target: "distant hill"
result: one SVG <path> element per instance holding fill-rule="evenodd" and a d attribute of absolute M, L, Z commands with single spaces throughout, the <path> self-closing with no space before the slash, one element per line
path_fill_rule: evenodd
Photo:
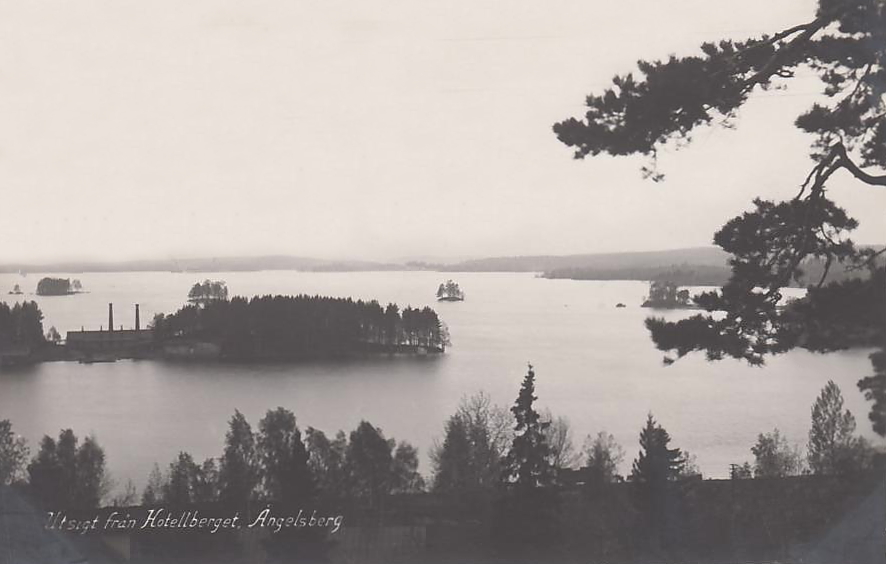
<path fill-rule="evenodd" d="M 683 285 L 722 285 L 728 278 L 730 271 L 727 261 L 730 255 L 718 248 L 710 246 L 658 251 L 603 253 L 589 254 L 491 257 L 444 264 L 419 261 L 411 261 L 404 264 L 353 260 L 331 260 L 281 255 L 102 262 L 62 262 L 42 264 L 14 264 L 0 265 L 0 272 L 57 272 L 61 273 L 147 271 L 196 272 L 201 273 L 239 271 L 284 270 L 339 272 L 419 270 L 445 272 L 537 272 L 548 278 L 559 278 L 583 280 L 661 280 Z M 817 283 L 824 270 L 824 261 L 810 260 L 801 265 L 806 273 L 802 286 Z M 833 265 L 827 280 L 837 280 L 865 275 L 864 271 L 847 271 L 840 265 Z M 886 257 L 880 257 L 880 264 L 886 263 Z"/>
<path fill-rule="evenodd" d="M 402 265 L 350 260 L 331 260 L 279 255 L 270 256 L 202 258 L 100 262 L 73 261 L 38 264 L 10 264 L 0 265 L 0 272 L 62 272 L 69 273 L 92 272 L 135 272 L 158 271 L 187 272 L 218 272 L 275 270 L 324 271 L 366 271 L 403 269 Z"/>
<path fill-rule="evenodd" d="M 565 255 L 553 255 L 498 257 L 471 260 L 448 265 L 438 265 L 438 270 L 449 271 L 476 272 L 550 272 L 567 269 L 575 270 L 584 269 L 594 269 L 600 271 L 615 271 L 627 269 L 670 267 L 674 265 L 685 265 L 719 267 L 725 267 L 729 255 L 717 247 L 697 247 L 673 250 Z"/>
<path fill-rule="evenodd" d="M 710 249 L 712 253 L 700 252 L 708 249 L 687 249 L 657 253 L 628 253 L 615 257 L 601 256 L 592 264 L 554 268 L 544 272 L 543 277 L 553 279 L 667 281 L 683 286 L 722 286 L 728 279 L 732 272 L 727 263 L 729 255 L 719 249 Z M 825 272 L 825 261 L 818 259 L 807 259 L 800 265 L 803 275 L 799 283 L 792 281 L 791 285 L 803 287 L 818 283 Z M 851 270 L 839 264 L 835 264 L 828 270 L 826 281 L 830 282 L 844 280 L 850 278 L 866 278 L 868 274 L 866 270 Z M 668 263 L 669 258 L 685 258 L 685 261 Z M 886 264 L 886 257 L 880 257 L 878 265 Z M 873 247 L 877 251 L 883 247 Z"/>

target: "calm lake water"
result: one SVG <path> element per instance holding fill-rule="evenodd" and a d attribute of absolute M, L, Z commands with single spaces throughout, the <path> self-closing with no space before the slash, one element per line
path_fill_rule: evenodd
<path fill-rule="evenodd" d="M 863 435 L 875 439 L 867 419 L 868 407 L 855 382 L 872 370 L 865 349 L 819 356 L 800 350 L 771 359 L 760 369 L 735 361 L 708 363 L 698 354 L 665 368 L 642 323 L 651 311 L 638 307 L 647 289 L 646 283 L 545 280 L 531 274 L 471 273 L 452 275 L 468 295 L 462 303 L 437 303 L 433 293 L 446 275 L 428 272 L 314 273 L 274 271 L 212 274 L 210 278 L 225 280 L 233 295 L 306 293 L 377 300 L 405 305 L 434 307 L 449 326 L 454 346 L 442 357 L 387 358 L 274 365 L 179 364 L 153 361 L 124 361 L 110 364 L 46 363 L 31 368 L 0 372 L 0 418 L 11 418 L 15 429 L 29 440 L 33 454 L 41 437 L 70 426 L 81 437 L 93 432 L 107 452 L 109 467 L 119 484 L 131 479 L 141 487 L 155 461 L 165 467 L 181 449 L 198 459 L 221 454 L 228 420 L 236 407 L 255 425 L 268 409 L 283 406 L 295 412 L 300 427 L 313 426 L 333 435 L 338 429 L 352 430 L 363 418 L 382 428 L 386 436 L 408 441 L 421 449 L 423 473 L 431 474 L 426 454 L 462 397 L 484 389 L 501 406 L 513 404 L 529 361 L 536 367 L 538 405 L 570 420 L 578 448 L 585 436 L 603 430 L 613 433 L 627 453 L 621 472 L 627 472 L 638 449 L 638 434 L 650 410 L 672 436 L 672 444 L 693 453 L 705 476 L 726 477 L 730 464 L 749 460 L 757 434 L 777 427 L 793 442 L 805 445 L 812 403 L 829 378 L 838 383 Z M 60 297 L 32 296 L 41 274 L 0 274 L 0 289 L 5 293 L 17 282 L 27 294 L 19 298 L 36 299 L 45 315 L 44 326 L 66 331 L 107 325 L 107 303 L 115 303 L 115 325 L 134 325 L 133 304 L 140 303 L 143 326 L 158 312 L 172 312 L 183 304 L 190 286 L 203 277 L 195 273 L 87 273 L 75 276 L 89 293 Z M 688 312 L 667 312 L 674 319 Z"/>

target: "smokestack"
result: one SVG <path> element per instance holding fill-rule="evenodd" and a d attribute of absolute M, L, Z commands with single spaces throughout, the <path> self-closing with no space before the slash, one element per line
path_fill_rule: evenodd
<path fill-rule="evenodd" d="M 135 330 L 138 331 L 140 330 L 140 319 L 139 304 L 135 304 Z"/>
<path fill-rule="evenodd" d="M 112 303 L 107 304 L 109 305 L 108 309 L 109 331 L 113 331 L 114 329 L 113 307 Z"/>

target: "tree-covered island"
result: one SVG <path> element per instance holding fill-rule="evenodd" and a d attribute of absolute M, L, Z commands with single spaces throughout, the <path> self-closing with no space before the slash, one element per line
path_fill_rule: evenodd
<path fill-rule="evenodd" d="M 463 301 L 465 298 L 465 294 L 458 284 L 454 282 L 450 279 L 445 282 L 440 284 L 436 294 L 438 301 Z"/>
<path fill-rule="evenodd" d="M 680 289 L 678 285 L 669 281 L 653 281 L 650 283 L 649 294 L 645 301 L 642 303 L 642 307 L 661 309 L 691 309 L 696 307 L 691 302 L 690 292 L 686 289 Z"/>
<path fill-rule="evenodd" d="M 79 280 L 75 279 L 44 277 L 38 283 L 36 293 L 41 296 L 57 296 L 74 294 L 82 291 L 82 286 Z"/>

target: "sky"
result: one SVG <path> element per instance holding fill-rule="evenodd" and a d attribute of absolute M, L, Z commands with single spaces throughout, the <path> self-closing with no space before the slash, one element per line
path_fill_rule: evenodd
<path fill-rule="evenodd" d="M 690 147 L 662 154 L 658 163 L 668 180 L 658 184 L 641 178 L 642 159 L 602 157 L 576 161 L 550 130 L 555 122 L 581 114 L 585 95 L 605 88 L 613 75 L 632 70 L 637 60 L 693 53 L 703 41 L 773 32 L 811 19 L 814 1 L 590 0 L 359 0 L 150 0 L 0 0 L 0 261 L 104 260 L 273 254 L 378 260 L 653 250 L 710 244 L 714 232 L 728 219 L 748 209 L 753 197 L 789 198 L 810 169 L 809 138 L 792 127 L 793 119 L 814 101 L 821 87 L 808 76 L 795 80 L 790 90 L 760 94 L 742 110 L 735 131 L 715 128 L 698 131 Z M 886 243 L 886 190 L 862 185 L 841 172 L 830 184 L 830 195 L 862 223 L 852 239 L 868 243 Z"/>

